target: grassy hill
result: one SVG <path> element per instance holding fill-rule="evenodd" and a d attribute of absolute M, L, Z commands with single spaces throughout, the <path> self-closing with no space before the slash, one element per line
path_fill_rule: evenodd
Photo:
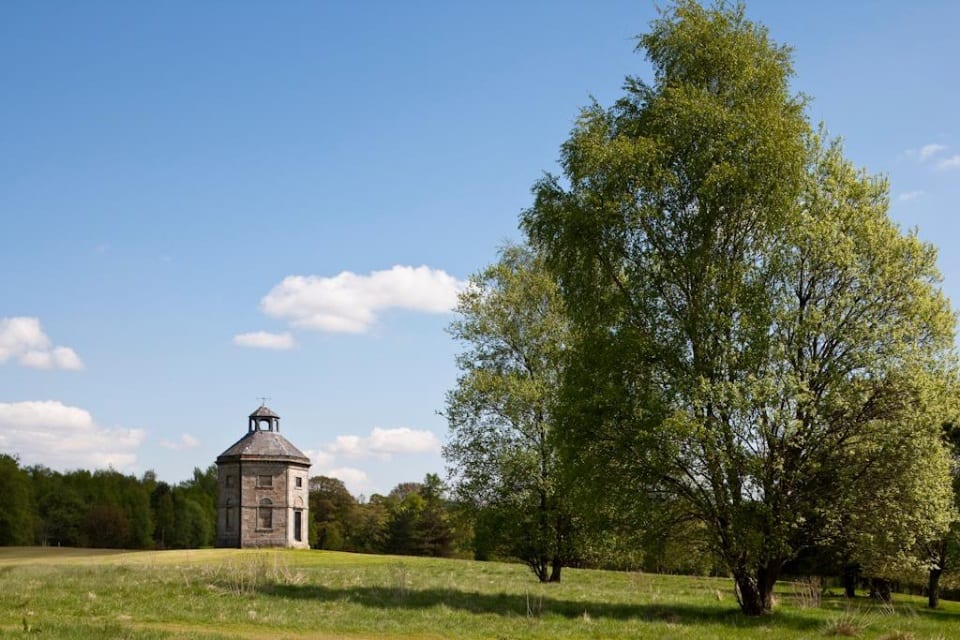
<path fill-rule="evenodd" d="M 0 636 L 50 638 L 206 639 L 397 638 L 658 638 L 696 639 L 751 638 L 820 638 L 846 635 L 891 640 L 960 637 L 960 606 L 947 601 L 939 612 L 926 611 L 921 600 L 900 596 L 892 607 L 877 606 L 862 598 L 849 602 L 838 596 L 825 596 L 820 607 L 804 607 L 808 599 L 796 585 L 782 584 L 776 614 L 753 620 L 739 614 L 730 580 L 570 569 L 561 584 L 539 585 L 524 566 L 454 560 L 362 555 L 320 551 L 207 550 L 143 552 L 42 548 L 0 548 Z"/>

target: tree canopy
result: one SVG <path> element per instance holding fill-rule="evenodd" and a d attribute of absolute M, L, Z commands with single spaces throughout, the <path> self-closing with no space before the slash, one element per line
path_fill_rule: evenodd
<path fill-rule="evenodd" d="M 944 416 L 943 394 L 954 379 L 953 314 L 940 289 L 935 250 L 889 220 L 887 183 L 851 166 L 838 144 L 808 125 L 801 98 L 790 93 L 790 51 L 770 40 L 765 29 L 747 19 L 743 7 L 708 7 L 682 0 L 663 12 L 638 42 L 655 69 L 652 84 L 628 77 L 624 96 L 607 110 L 595 103 L 583 111 L 561 154 L 563 177 L 547 176 L 535 186 L 535 204 L 523 215 L 523 225 L 557 279 L 575 330 L 558 429 L 569 459 L 589 478 L 617 478 L 602 494 L 645 508 L 667 501 L 706 526 L 714 549 L 733 573 L 744 613 L 763 614 L 772 607 L 772 590 L 784 563 L 804 548 L 841 535 L 869 537 L 872 523 L 844 515 L 852 505 L 883 505 L 887 517 L 903 524 L 884 530 L 900 544 L 944 528 L 950 519 L 948 469 L 938 431 Z"/>
<path fill-rule="evenodd" d="M 562 373 L 568 325 L 556 286 L 540 260 L 528 247 L 508 246 L 501 251 L 500 260 L 473 277 L 460 297 L 457 311 L 460 317 L 451 324 L 450 333 L 466 347 L 456 360 L 461 373 L 456 386 L 447 395 L 446 414 L 451 432 L 444 450 L 458 502 L 473 510 L 477 529 L 487 546 L 496 547 L 528 564 L 541 581 L 559 581 L 562 567 L 571 558 L 575 526 L 569 495 L 560 472 L 553 433 L 553 416 Z"/>

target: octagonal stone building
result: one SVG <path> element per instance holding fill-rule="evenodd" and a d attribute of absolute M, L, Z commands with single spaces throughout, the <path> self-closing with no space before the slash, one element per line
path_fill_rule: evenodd
<path fill-rule="evenodd" d="M 275 547 L 308 548 L 308 524 L 309 520 L 308 497 L 310 459 L 279 433 L 279 416 L 262 404 L 249 417 L 247 434 L 216 458 L 218 469 L 218 497 L 216 546 L 244 548 Z"/>

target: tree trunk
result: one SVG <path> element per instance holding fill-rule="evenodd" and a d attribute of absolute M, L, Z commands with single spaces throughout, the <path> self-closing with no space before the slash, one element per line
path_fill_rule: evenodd
<path fill-rule="evenodd" d="M 561 560 L 559 555 L 554 555 L 552 562 L 552 569 L 550 577 L 549 582 L 554 582 L 559 583 L 561 579 L 562 560 Z"/>
<path fill-rule="evenodd" d="M 872 578 L 870 584 L 870 598 L 886 603 L 892 603 L 892 589 L 890 580 L 879 578 Z"/>
<path fill-rule="evenodd" d="M 528 564 L 541 583 L 548 581 L 548 570 L 549 566 L 546 557 L 538 557 L 529 560 Z"/>
<path fill-rule="evenodd" d="M 744 614 L 750 616 L 757 616 L 771 613 L 773 608 L 773 588 L 779 576 L 781 563 L 772 561 L 765 566 L 758 567 L 755 574 L 741 566 L 733 571 L 740 607 Z"/>
<path fill-rule="evenodd" d="M 844 567 L 843 577 L 845 597 L 854 599 L 856 587 L 859 579 L 859 565 L 853 564 L 849 564 Z"/>
<path fill-rule="evenodd" d="M 943 570 L 939 568 L 929 570 L 928 587 L 928 608 L 935 609 L 939 607 L 940 589 L 939 583 Z"/>

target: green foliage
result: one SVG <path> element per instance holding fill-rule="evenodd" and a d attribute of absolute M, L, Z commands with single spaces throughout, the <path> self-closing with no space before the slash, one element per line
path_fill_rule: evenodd
<path fill-rule="evenodd" d="M 423 483 L 413 482 L 400 483 L 386 497 L 374 494 L 367 503 L 358 502 L 338 479 L 321 476 L 311 478 L 310 484 L 311 534 L 312 546 L 323 549 L 406 555 L 445 556 L 451 555 L 457 536 L 451 515 L 451 508 L 444 498 L 445 489 L 436 474 L 427 474 Z"/>
<path fill-rule="evenodd" d="M 126 548 L 130 528 L 129 521 L 123 509 L 115 504 L 100 503 L 93 506 L 89 511 L 85 520 L 86 536 L 94 546 L 104 548 Z"/>
<path fill-rule="evenodd" d="M 4 454 L 0 454 L 0 545 L 20 545 L 29 544 L 33 536 L 33 497 L 28 475 L 20 468 L 17 458 Z"/>
<path fill-rule="evenodd" d="M 569 493 L 560 469 L 553 434 L 553 416 L 563 369 L 564 351 L 568 341 L 568 324 L 555 283 L 538 257 L 528 247 L 508 246 L 500 252 L 500 261 L 473 277 L 469 287 L 461 294 L 457 310 L 459 318 L 450 325 L 450 333 L 467 348 L 456 358 L 461 374 L 454 389 L 448 392 L 445 412 L 451 434 L 444 450 L 457 502 L 471 509 L 485 554 L 496 548 L 527 563 L 541 580 L 559 580 L 561 567 L 573 559 L 575 539 L 575 520 Z"/>
<path fill-rule="evenodd" d="M 172 488 L 166 482 L 157 482 L 150 471 L 144 476 L 144 483 L 151 489 L 150 504 L 154 520 L 153 541 L 156 548 L 194 548 L 212 546 L 214 542 L 216 522 L 217 470 L 216 465 L 210 465 L 205 471 L 198 468 L 194 468 L 193 477 Z"/>
<path fill-rule="evenodd" d="M 310 479 L 309 490 L 309 502 L 311 523 L 311 547 L 322 549 L 339 550 L 348 548 L 348 539 L 355 535 L 359 516 L 358 511 L 359 507 L 357 502 L 339 479 L 322 476 L 317 476 Z"/>
<path fill-rule="evenodd" d="M 960 565 L 960 431 L 954 419 L 944 423 L 942 435 L 951 459 L 952 493 L 952 505 L 953 517 L 948 529 L 936 535 L 920 539 L 918 551 L 919 557 L 927 574 L 928 607 L 938 608 L 943 578 L 946 574 L 946 582 L 954 587 L 958 582 L 957 570 Z M 957 398 L 956 393 L 950 393 L 947 397 L 953 401 Z"/>
<path fill-rule="evenodd" d="M 555 275 L 574 326 L 557 430 L 567 457 L 580 476 L 595 479 L 594 495 L 636 512 L 640 522 L 667 504 L 673 516 L 703 523 L 710 546 L 733 573 L 746 614 L 766 613 L 772 606 L 772 590 L 784 563 L 807 546 L 845 540 L 857 556 L 885 571 L 910 560 L 895 553 L 946 527 L 951 517 L 946 458 L 936 430 L 947 414 L 943 399 L 956 377 L 952 352 L 954 318 L 940 289 L 933 247 L 900 230 L 888 217 L 887 184 L 851 167 L 838 143 L 826 143 L 807 124 L 801 99 L 789 93 L 789 51 L 769 41 L 765 29 L 745 19 L 743 7 L 705 7 L 683 0 L 666 10 L 639 42 L 655 70 L 653 85 L 628 78 L 625 95 L 609 110 L 595 104 L 584 110 L 561 154 L 565 180 L 549 176 L 536 185 L 534 206 L 524 214 L 523 225 Z"/>
<path fill-rule="evenodd" d="M 423 483 L 401 483 L 383 500 L 387 513 L 384 550 L 388 553 L 403 555 L 415 555 L 440 557 L 450 555 L 454 538 L 454 533 L 449 514 L 449 507 L 444 498 L 445 489 L 437 474 L 427 474 Z"/>
<path fill-rule="evenodd" d="M 10 507 L 0 514 L 0 534 L 3 533 L 4 514 L 15 516 L 18 537 L 0 539 L 0 545 L 37 543 L 41 545 L 137 549 L 164 548 L 193 548 L 212 545 L 215 533 L 216 467 L 212 465 L 205 471 L 195 469 L 193 478 L 172 488 L 167 483 L 158 481 L 151 470 L 140 479 L 111 470 L 56 472 L 39 465 L 20 469 L 7 481 L 3 476 L 16 468 L 15 459 L 0 455 L 0 478 Z M 15 506 L 25 506 L 25 513 Z"/>

